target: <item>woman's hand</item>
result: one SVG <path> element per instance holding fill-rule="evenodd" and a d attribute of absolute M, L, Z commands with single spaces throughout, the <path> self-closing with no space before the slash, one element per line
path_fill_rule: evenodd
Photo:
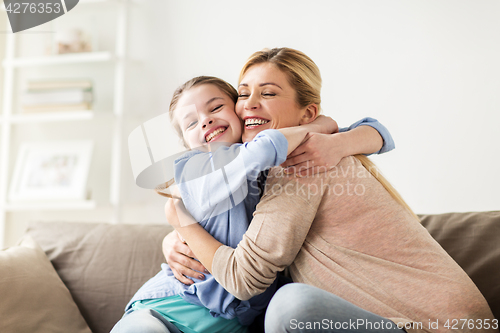
<path fill-rule="evenodd" d="M 163 253 L 167 262 L 172 270 L 175 277 L 181 282 L 187 285 L 190 285 L 194 283 L 189 277 L 195 278 L 203 280 L 205 276 L 198 272 L 202 272 L 206 271 L 205 267 L 199 262 L 195 258 L 194 254 L 186 243 L 184 243 L 178 235 L 177 231 L 173 231 L 166 236 L 163 241 L 162 246 Z"/>
<path fill-rule="evenodd" d="M 194 254 L 186 243 L 181 238 L 177 231 L 173 231 L 164 238 L 162 245 L 163 254 L 175 277 L 181 282 L 187 285 L 190 285 L 194 283 L 189 277 L 195 278 L 203 280 L 205 277 L 201 272 L 208 272 L 202 264 L 198 261 L 196 259 Z M 165 213 L 167 217 L 167 221 L 174 227 L 179 227 L 180 224 L 176 210 L 175 199 L 169 199 L 165 206 Z"/>
<path fill-rule="evenodd" d="M 290 154 L 285 162 L 281 166 L 286 169 L 283 171 L 288 174 L 294 174 L 301 177 L 315 174 L 325 172 L 336 166 L 344 156 L 348 156 L 346 150 L 347 147 L 344 141 L 342 133 L 331 134 L 309 133 L 305 141 Z"/>

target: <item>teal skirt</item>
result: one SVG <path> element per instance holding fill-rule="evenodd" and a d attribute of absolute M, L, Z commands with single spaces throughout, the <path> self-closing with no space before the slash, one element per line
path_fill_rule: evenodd
<path fill-rule="evenodd" d="M 236 317 L 230 320 L 220 317 L 213 317 L 207 308 L 186 302 L 181 296 L 176 295 L 170 297 L 155 299 L 137 301 L 132 304 L 133 310 L 147 309 L 151 309 L 156 311 L 173 324 L 180 330 L 185 333 L 247 333 L 248 327 L 240 324 Z"/>

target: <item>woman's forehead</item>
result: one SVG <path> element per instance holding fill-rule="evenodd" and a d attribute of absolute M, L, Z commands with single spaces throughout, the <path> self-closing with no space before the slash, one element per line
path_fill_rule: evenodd
<path fill-rule="evenodd" d="M 287 74 L 284 72 L 274 64 L 269 62 L 258 64 L 249 67 L 243 76 L 241 81 L 239 87 L 244 87 L 250 85 L 260 85 L 273 84 L 278 86 L 283 89 L 288 85 L 289 87 Z"/>

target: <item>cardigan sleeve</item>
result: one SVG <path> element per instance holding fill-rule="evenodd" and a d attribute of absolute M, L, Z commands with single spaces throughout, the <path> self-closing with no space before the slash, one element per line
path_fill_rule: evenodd
<path fill-rule="evenodd" d="M 314 219 L 323 194 L 319 193 L 309 198 L 310 191 L 304 189 L 308 184 L 317 181 L 317 177 L 298 178 L 283 176 L 281 178 L 272 180 L 266 184 L 266 192 L 258 205 L 252 221 L 242 240 L 235 249 L 225 246 L 219 247 L 214 256 L 212 267 L 212 273 L 216 280 L 228 291 L 239 299 L 246 300 L 265 291 L 275 279 L 278 272 L 283 270 L 293 262 L 304 242 Z"/>

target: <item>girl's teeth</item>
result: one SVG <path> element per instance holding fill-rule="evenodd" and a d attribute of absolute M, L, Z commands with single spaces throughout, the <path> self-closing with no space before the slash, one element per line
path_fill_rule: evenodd
<path fill-rule="evenodd" d="M 228 128 L 220 128 L 211 133 L 205 138 L 207 142 L 209 142 L 217 135 L 225 131 Z"/>

